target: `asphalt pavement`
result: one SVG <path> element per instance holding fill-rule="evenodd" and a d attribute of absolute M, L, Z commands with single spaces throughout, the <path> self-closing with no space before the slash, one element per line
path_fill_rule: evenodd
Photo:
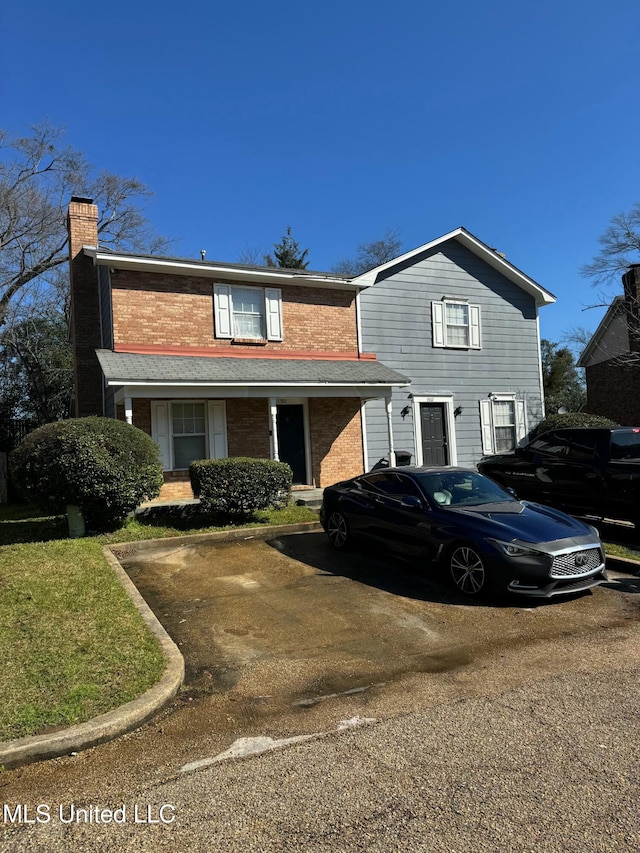
<path fill-rule="evenodd" d="M 156 754 L 156 777 L 143 783 L 117 756 L 126 754 L 109 745 L 75 756 L 11 771 L 0 776 L 4 804 L 28 803 L 30 820 L 39 804 L 48 822 L 6 822 L 0 826 L 0 851 L 218 851 L 226 853 L 253 851 L 420 851 L 456 853 L 463 851 L 636 852 L 640 847 L 638 790 L 640 715 L 637 689 L 640 666 L 640 627 L 634 619 L 617 627 L 505 649 L 480 663 L 443 673 L 416 674 L 401 680 L 393 688 L 339 697 L 324 703 L 314 736 L 244 757 L 223 757 L 238 738 L 210 751 L 193 751 L 194 767 L 164 765 Z M 87 817 L 109 808 L 125 821 L 121 823 L 88 822 Z M 286 722 L 268 733 L 274 739 L 296 737 Z"/>

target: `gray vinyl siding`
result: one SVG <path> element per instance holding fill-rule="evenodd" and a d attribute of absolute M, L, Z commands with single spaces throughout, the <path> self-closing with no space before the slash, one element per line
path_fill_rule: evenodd
<path fill-rule="evenodd" d="M 414 411 L 410 396 L 453 396 L 453 407 L 462 406 L 463 411 L 454 421 L 458 465 L 474 466 L 483 454 L 479 402 L 493 393 L 508 393 L 526 401 L 528 429 L 532 429 L 542 417 L 537 311 L 534 298 L 453 239 L 408 262 L 404 268 L 393 267 L 381 275 L 376 284 L 361 293 L 360 304 L 363 350 L 376 353 L 379 360 L 411 378 L 411 387 L 395 390 L 392 399 L 395 449 L 410 451 L 417 458 L 414 436 Z M 444 296 L 461 299 L 480 306 L 481 350 L 433 347 L 431 301 L 440 301 Z M 387 426 L 383 400 L 365 404 L 367 443 L 369 467 L 388 453 Z M 399 413 L 408 403 L 412 410 L 403 419 Z"/>

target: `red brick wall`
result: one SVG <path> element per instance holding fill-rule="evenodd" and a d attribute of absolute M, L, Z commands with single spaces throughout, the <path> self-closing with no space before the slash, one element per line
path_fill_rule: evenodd
<path fill-rule="evenodd" d="M 230 347 L 231 341 L 214 337 L 213 281 L 205 279 L 185 276 L 174 276 L 120 270 L 111 276 L 115 345 L 136 343 L 155 346 Z M 286 350 L 331 351 L 353 355 L 357 352 L 355 297 L 351 292 L 309 287 L 282 286 L 283 342 L 269 342 L 259 349 L 254 345 L 235 345 L 239 350 L 246 349 L 258 356 L 263 349 Z"/>
<path fill-rule="evenodd" d="M 103 414 L 102 373 L 94 351 L 101 346 L 98 287 L 98 277 L 92 261 L 82 253 L 82 245 L 97 245 L 98 208 L 89 202 L 72 201 L 69 206 L 68 218 L 71 295 L 71 340 L 74 359 L 75 417 Z"/>
<path fill-rule="evenodd" d="M 355 398 L 339 398 L 313 399 L 308 401 L 313 486 L 323 487 L 363 472 L 362 433 L 360 400 Z M 264 399 L 226 399 L 228 455 L 270 458 L 269 421 L 268 401 Z M 165 481 L 159 500 L 165 500 L 193 497 L 187 473 L 165 472 Z M 137 399 L 133 401 L 133 424 L 151 435 L 151 406 L 149 400 Z M 124 420 L 124 409 L 121 404 L 117 408 L 117 418 Z"/>
<path fill-rule="evenodd" d="M 597 363 L 586 368 L 588 412 L 607 417 L 624 426 L 640 426 L 640 363 L 630 366 L 616 364 L 611 361 Z"/>
<path fill-rule="evenodd" d="M 360 400 L 353 398 L 314 398 L 309 400 L 309 419 L 313 478 L 316 487 L 325 487 L 341 480 L 363 473 L 363 456 Z"/>
<path fill-rule="evenodd" d="M 151 424 L 151 401 L 147 399 L 132 399 L 133 415 L 133 425 L 142 430 L 149 435 L 152 435 Z M 124 405 L 119 403 L 116 407 L 116 419 L 125 421 Z"/>
<path fill-rule="evenodd" d="M 269 417 L 268 399 L 227 399 L 226 404 L 227 436 L 228 452 L 229 456 L 246 456 L 254 458 L 270 458 Z"/>

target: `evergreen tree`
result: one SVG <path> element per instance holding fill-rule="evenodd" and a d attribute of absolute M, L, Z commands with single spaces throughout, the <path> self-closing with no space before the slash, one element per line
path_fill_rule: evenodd
<path fill-rule="evenodd" d="M 301 252 L 298 242 L 291 236 L 291 228 L 287 227 L 286 233 L 282 238 L 281 242 L 274 245 L 274 257 L 270 255 L 266 255 L 264 259 L 267 266 L 291 269 L 306 269 L 308 265 L 306 258 L 308 254 L 308 248 Z"/>

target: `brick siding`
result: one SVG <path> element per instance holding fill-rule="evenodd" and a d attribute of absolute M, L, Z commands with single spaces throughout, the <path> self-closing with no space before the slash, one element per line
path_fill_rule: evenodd
<path fill-rule="evenodd" d="M 589 412 L 607 417 L 624 426 L 640 426 L 640 363 L 634 366 L 616 364 L 612 359 L 592 365 L 586 368 L 587 395 Z"/>
<path fill-rule="evenodd" d="M 363 473 L 363 450 L 360 400 L 353 398 L 311 398 L 309 402 L 309 413 L 312 471 L 314 483 L 319 487 L 325 487 L 339 481 Z"/>
<path fill-rule="evenodd" d="M 83 245 L 97 245 L 98 208 L 89 202 L 71 201 L 68 218 L 71 295 L 71 341 L 74 360 L 75 417 L 103 414 L 103 390 L 102 373 L 94 351 L 101 346 L 98 288 L 98 277 L 92 261 L 81 252 Z"/>
<path fill-rule="evenodd" d="M 209 348 L 230 347 L 230 339 L 215 338 L 213 281 L 194 277 L 165 275 L 118 270 L 111 276 L 115 345 L 138 344 L 161 346 L 184 346 Z M 274 350 L 329 351 L 354 355 L 357 351 L 357 338 L 354 294 L 346 291 L 307 287 L 282 286 L 282 301 L 283 342 L 268 342 L 259 350 L 254 344 L 236 345 L 239 351 L 247 350 L 258 356 L 263 349 Z"/>

